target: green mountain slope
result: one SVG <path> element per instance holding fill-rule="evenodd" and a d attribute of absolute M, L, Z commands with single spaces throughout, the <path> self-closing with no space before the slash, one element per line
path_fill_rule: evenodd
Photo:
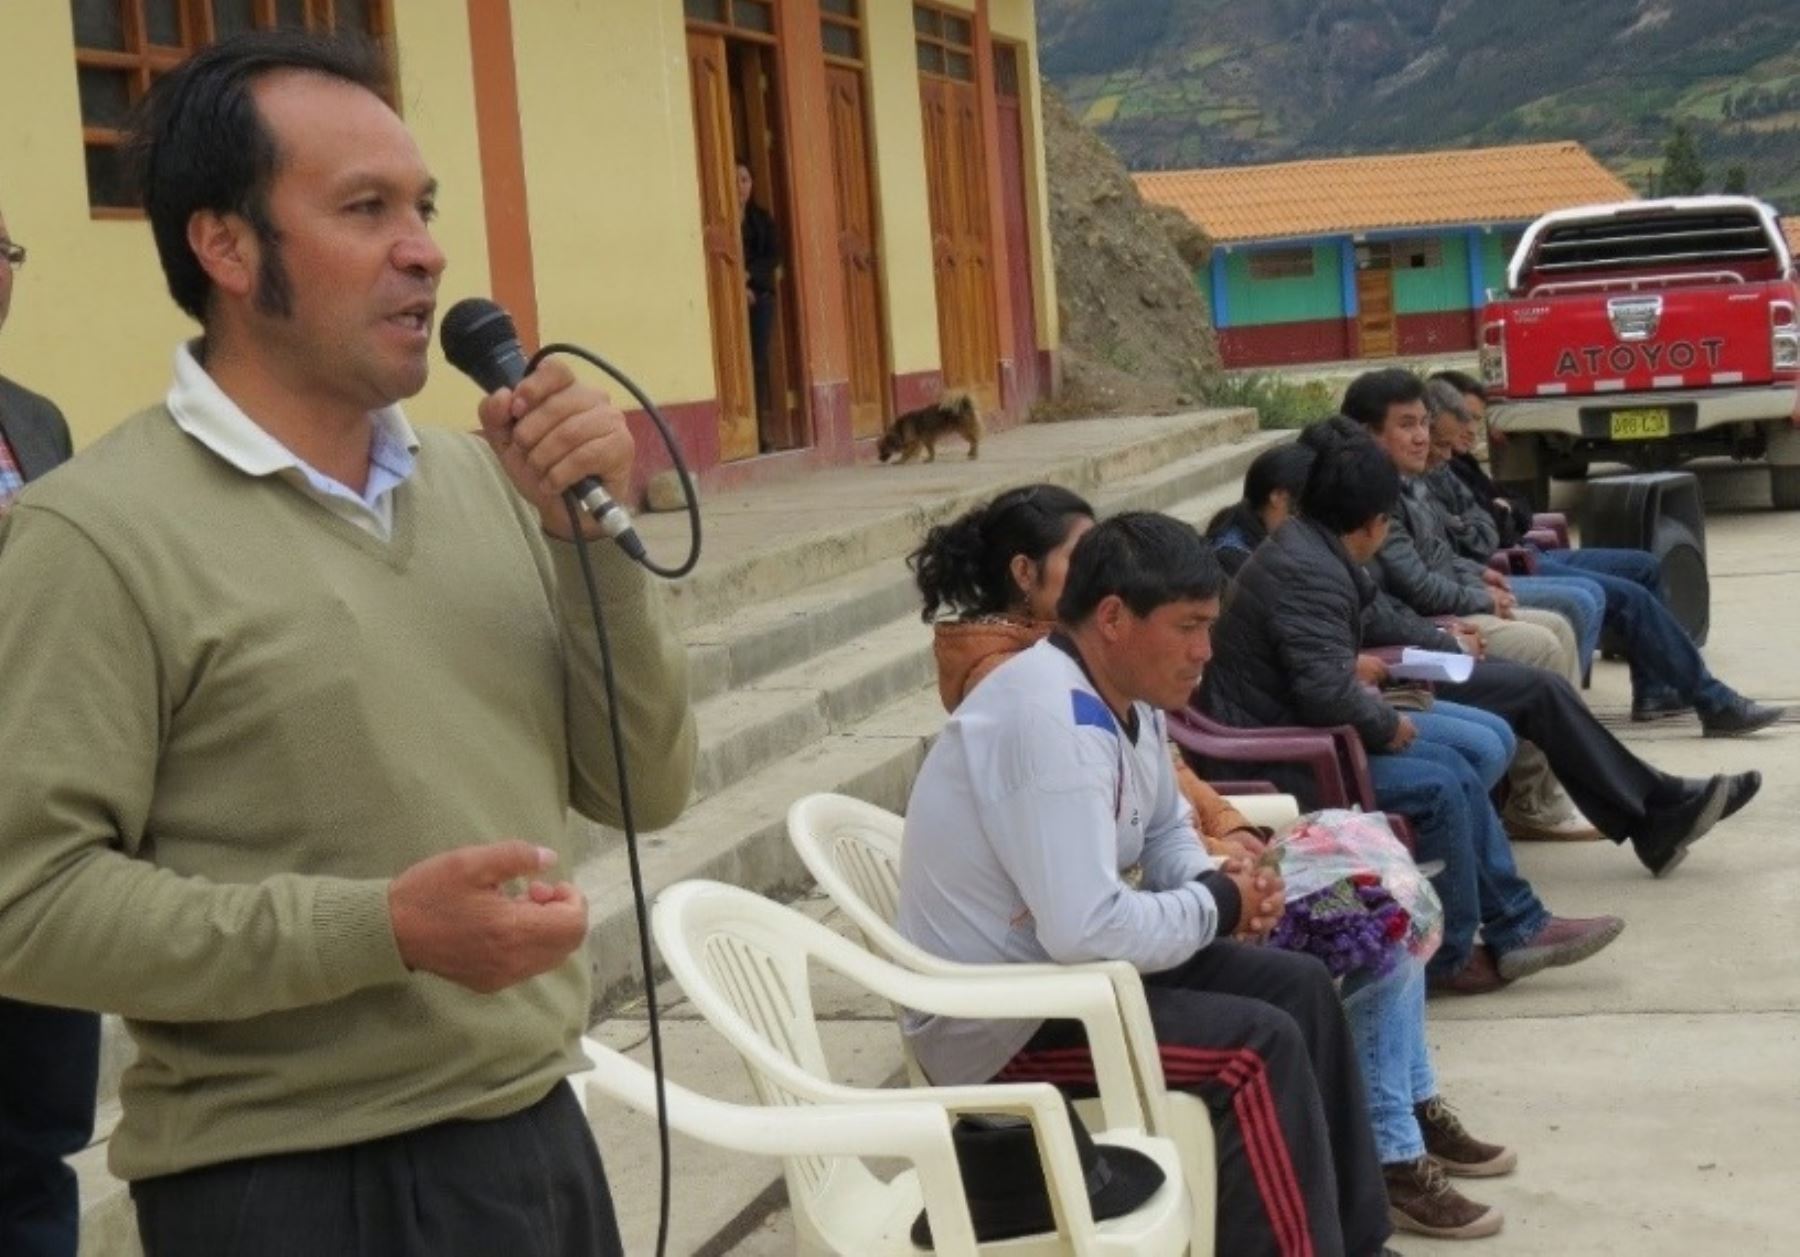
<path fill-rule="evenodd" d="M 1750 190 L 1800 213 L 1800 0 L 1307 0 L 1037 0 L 1044 72 L 1081 116 L 1138 169 L 1248 163 L 1306 156 L 1574 138 L 1640 186 L 1677 120 L 1693 127 L 1715 189 L 1734 163 L 1747 168 Z"/>

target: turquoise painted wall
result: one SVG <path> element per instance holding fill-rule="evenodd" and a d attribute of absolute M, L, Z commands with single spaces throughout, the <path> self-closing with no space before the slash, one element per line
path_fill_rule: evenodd
<path fill-rule="evenodd" d="M 1468 252 L 1464 236 L 1458 233 L 1437 236 L 1441 243 L 1441 264 L 1435 267 L 1416 269 L 1395 269 L 1395 311 L 1400 314 L 1436 313 L 1469 309 Z"/>
<path fill-rule="evenodd" d="M 1313 244 L 1314 268 L 1311 277 L 1252 281 L 1249 274 L 1249 253 L 1236 249 L 1226 255 L 1226 288 L 1231 326 L 1240 326 L 1344 318 L 1338 247 L 1335 242 Z"/>

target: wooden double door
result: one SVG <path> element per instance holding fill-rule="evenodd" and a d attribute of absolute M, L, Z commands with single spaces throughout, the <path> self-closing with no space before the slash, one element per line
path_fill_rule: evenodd
<path fill-rule="evenodd" d="M 994 297 L 994 253 L 991 233 L 988 173 L 977 85 L 928 75 L 920 79 L 942 372 L 946 390 L 968 391 L 985 413 L 999 409 L 998 342 Z"/>

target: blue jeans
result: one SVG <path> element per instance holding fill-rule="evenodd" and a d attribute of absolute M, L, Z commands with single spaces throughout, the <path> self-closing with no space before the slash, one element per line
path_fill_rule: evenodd
<path fill-rule="evenodd" d="M 1691 703 L 1702 716 L 1720 711 L 1738 698 L 1735 691 L 1711 675 L 1698 648 L 1662 600 L 1660 566 L 1651 554 L 1642 550 L 1600 549 L 1544 552 L 1540 557 L 1540 574 L 1577 575 L 1598 585 L 1605 596 L 1605 624 L 1624 640 L 1636 705 L 1673 700 Z"/>
<path fill-rule="evenodd" d="M 1517 748 L 1516 736 L 1504 719 L 1488 711 L 1438 699 L 1429 711 L 1409 713 L 1420 737 L 1458 751 L 1491 791 L 1508 771 Z"/>
<path fill-rule="evenodd" d="M 1559 613 L 1569 620 L 1577 639 L 1579 668 L 1584 678 L 1588 675 L 1594 655 L 1599 647 L 1606 607 L 1606 596 L 1597 583 L 1585 575 L 1564 574 L 1550 575 L 1540 560 L 1538 576 L 1513 576 L 1510 582 L 1512 590 L 1522 606 Z"/>
<path fill-rule="evenodd" d="M 1511 846 L 1488 796 L 1489 787 L 1458 750 L 1421 736 L 1403 752 L 1382 752 L 1369 755 L 1371 781 L 1379 808 L 1406 816 L 1416 829 L 1418 862 L 1444 861 L 1444 870 L 1433 879 L 1444 909 L 1444 939 L 1428 968 L 1433 975 L 1449 977 L 1470 959 L 1478 932 L 1498 956 L 1524 944 L 1548 921 L 1550 915 L 1514 863 Z"/>
<path fill-rule="evenodd" d="M 1411 957 L 1403 957 L 1389 974 L 1379 978 L 1357 975 L 1345 980 L 1342 994 L 1345 1011 L 1362 1070 L 1369 1112 L 1379 1159 L 1384 1165 L 1414 1160 L 1426 1153 L 1414 1106 L 1437 1096 L 1437 1085 L 1425 1032 L 1425 968 Z"/>
<path fill-rule="evenodd" d="M 63 1160 L 87 1146 L 95 1119 L 100 1033 L 96 1013 L 51 1008 L 0 998 L 0 1253 L 10 1257 L 76 1257 L 79 1217 L 76 1176 Z"/>

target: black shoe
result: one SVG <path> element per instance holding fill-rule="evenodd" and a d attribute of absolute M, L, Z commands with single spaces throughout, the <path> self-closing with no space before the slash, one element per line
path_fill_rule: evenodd
<path fill-rule="evenodd" d="M 1785 713 L 1785 708 L 1758 704 L 1740 696 L 1723 709 L 1701 717 L 1703 735 L 1707 737 L 1722 737 L 1741 736 L 1758 731 L 1780 720 Z"/>
<path fill-rule="evenodd" d="M 1638 723 L 1647 723 L 1691 714 L 1695 710 L 1692 701 L 1682 699 L 1671 693 L 1666 698 L 1654 699 L 1641 703 L 1634 700 L 1631 712 L 1631 721 Z"/>
<path fill-rule="evenodd" d="M 1658 878 L 1665 877 L 1681 863 L 1690 847 L 1710 830 L 1724 814 L 1735 778 L 1716 775 L 1706 781 L 1689 783 L 1679 799 L 1666 806 L 1650 805 L 1651 813 L 1644 833 L 1633 840 L 1639 860 Z"/>
<path fill-rule="evenodd" d="M 1729 818 L 1749 803 L 1759 791 L 1762 783 L 1762 777 L 1759 771 L 1752 770 L 1730 776 L 1729 780 L 1729 791 L 1721 819 Z"/>

